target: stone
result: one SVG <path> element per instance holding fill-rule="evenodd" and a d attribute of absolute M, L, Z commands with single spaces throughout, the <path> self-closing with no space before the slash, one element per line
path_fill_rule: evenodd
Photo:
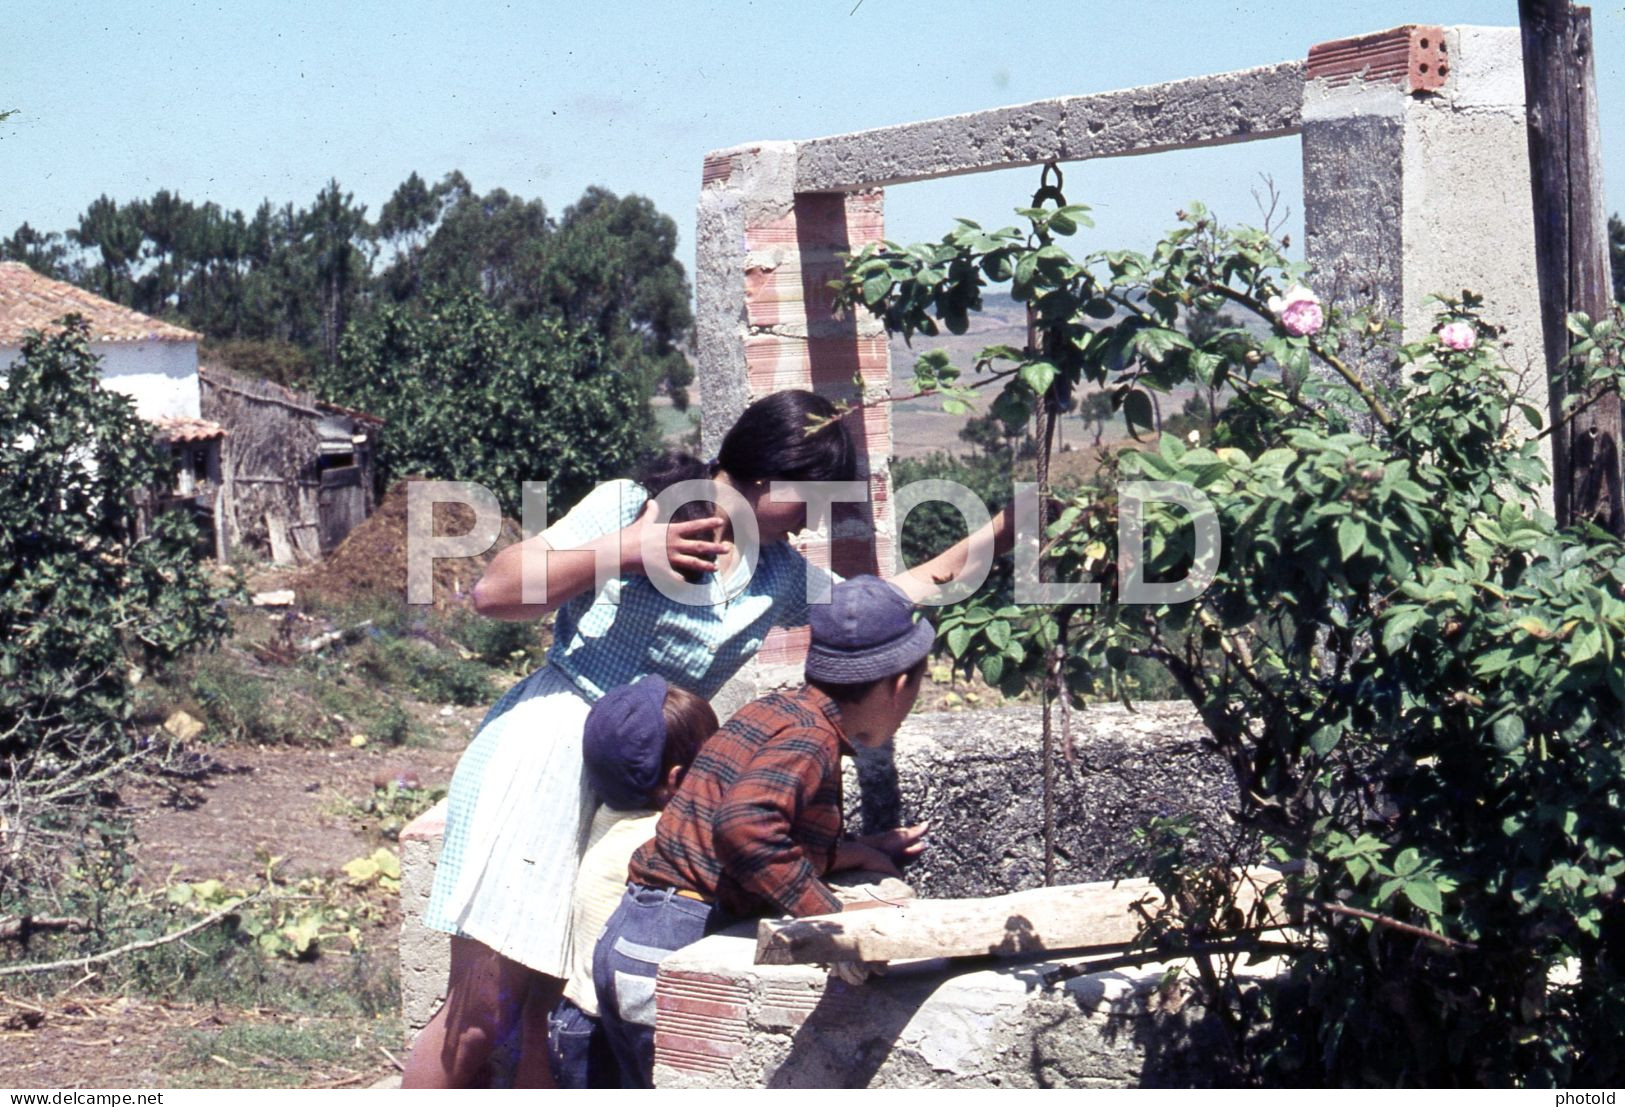
<path fill-rule="evenodd" d="M 203 734 L 206 728 L 204 723 L 185 711 L 177 709 L 164 722 L 163 729 L 174 738 L 183 742 L 189 742 Z"/>

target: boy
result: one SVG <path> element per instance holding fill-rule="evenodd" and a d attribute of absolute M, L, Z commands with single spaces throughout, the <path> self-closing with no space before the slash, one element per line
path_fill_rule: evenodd
<path fill-rule="evenodd" d="M 593 974 L 604 1028 L 629 1086 L 652 1087 L 655 975 L 664 956 L 742 918 L 765 914 L 802 916 L 838 912 L 842 905 L 821 878 L 828 871 L 860 867 L 895 872 L 895 864 L 922 850 L 923 827 L 843 843 L 840 755 L 856 746 L 877 747 L 888 743 L 917 697 L 934 634 L 929 622 L 915 621 L 912 603 L 897 587 L 870 575 L 835 583 L 830 604 L 811 607 L 812 644 L 806 662 L 806 685 L 793 692 L 771 694 L 744 707 L 705 744 L 656 826 L 656 837 L 633 854 L 628 889 L 597 946 Z"/>
<path fill-rule="evenodd" d="M 620 1088 L 619 1071 L 597 1017 L 596 994 L 590 974 L 595 943 L 625 891 L 628 862 L 634 850 L 653 835 L 659 811 L 669 801 L 703 742 L 718 730 L 718 720 L 707 701 L 654 675 L 608 691 L 590 710 L 583 729 L 583 763 L 587 782 L 601 802 L 579 870 L 573 894 L 570 972 L 560 1002 L 549 1018 L 548 1056 L 555 1086 L 567 1089 Z"/>

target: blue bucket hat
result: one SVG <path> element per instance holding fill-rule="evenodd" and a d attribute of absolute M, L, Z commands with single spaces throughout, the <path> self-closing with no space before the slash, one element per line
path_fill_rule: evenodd
<path fill-rule="evenodd" d="M 873 575 L 861 575 L 834 584 L 830 603 L 809 605 L 812 642 L 804 665 L 807 678 L 839 684 L 860 684 L 905 672 L 929 654 L 936 636 L 931 623 L 917 618 L 912 602 L 898 587 Z"/>
<path fill-rule="evenodd" d="M 588 783 L 603 803 L 616 810 L 634 810 L 649 807 L 652 794 L 661 781 L 666 737 L 664 706 L 668 684 L 659 676 L 645 676 L 636 682 L 611 689 L 591 707 L 583 730 L 583 760 Z"/>

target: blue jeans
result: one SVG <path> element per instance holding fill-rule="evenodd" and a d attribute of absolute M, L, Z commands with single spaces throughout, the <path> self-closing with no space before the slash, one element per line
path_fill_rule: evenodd
<path fill-rule="evenodd" d="M 672 889 L 657 890 L 631 883 L 594 950 L 593 975 L 603 1029 L 620 1070 L 623 1087 L 652 1088 L 655 1021 L 655 985 L 659 964 L 666 956 L 733 922 L 718 906 L 680 896 Z"/>
<path fill-rule="evenodd" d="M 621 1081 L 618 1067 L 601 1024 L 568 998 L 564 998 L 549 1016 L 548 1052 L 550 1069 L 556 1086 L 562 1089 L 597 1089 L 620 1088 Z"/>

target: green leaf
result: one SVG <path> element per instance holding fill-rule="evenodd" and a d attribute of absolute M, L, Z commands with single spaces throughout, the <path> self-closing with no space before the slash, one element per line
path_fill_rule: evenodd
<path fill-rule="evenodd" d="M 1124 397 L 1122 409 L 1131 434 L 1135 433 L 1135 427 L 1148 431 L 1154 430 L 1154 409 L 1149 395 L 1141 389 L 1131 389 Z"/>
<path fill-rule="evenodd" d="M 1383 623 L 1382 642 L 1384 650 L 1391 654 L 1398 653 L 1407 646 L 1416 629 L 1427 619 L 1426 609 L 1414 606 L 1402 606 L 1394 609 Z"/>
<path fill-rule="evenodd" d="M 980 663 L 981 672 L 985 681 L 991 685 L 997 685 L 1003 676 L 1005 661 L 1001 655 L 994 654 L 984 657 Z"/>
<path fill-rule="evenodd" d="M 1342 732 L 1339 726 L 1323 726 L 1315 731 L 1310 737 L 1310 747 L 1316 755 L 1323 757 L 1335 747 L 1341 738 Z"/>
<path fill-rule="evenodd" d="M 1365 524 L 1351 516 L 1346 516 L 1339 523 L 1337 529 L 1337 538 L 1340 556 L 1345 563 L 1351 561 L 1365 549 L 1367 534 Z"/>
<path fill-rule="evenodd" d="M 890 272 L 885 269 L 864 281 L 862 287 L 862 293 L 865 304 L 872 307 L 881 302 L 890 291 L 893 283 Z"/>
<path fill-rule="evenodd" d="M 1011 633 L 1009 624 L 1001 620 L 995 620 L 987 625 L 985 632 L 986 636 L 991 643 L 1001 651 L 1007 649 L 1011 640 Z M 990 683 L 996 683 L 996 680 L 990 680 Z"/>
<path fill-rule="evenodd" d="M 1522 747 L 1526 738 L 1526 728 L 1523 720 L 1518 714 L 1509 714 L 1497 719 L 1492 726 L 1492 733 L 1494 744 L 1501 752 L 1510 753 Z"/>
<path fill-rule="evenodd" d="M 1393 862 L 1393 872 L 1400 877 L 1407 877 L 1414 873 L 1420 868 L 1422 861 L 1419 851 L 1414 848 L 1406 848 L 1399 853 Z"/>
<path fill-rule="evenodd" d="M 1058 374 L 1058 369 L 1052 362 L 1040 360 L 1023 365 L 1019 373 L 1021 379 L 1036 395 L 1041 396 L 1046 394 Z"/>
<path fill-rule="evenodd" d="M 967 626 L 959 625 L 952 628 L 948 633 L 947 640 L 950 653 L 956 658 L 962 658 L 969 643 L 972 631 Z"/>
<path fill-rule="evenodd" d="M 1406 896 L 1416 907 L 1432 915 L 1437 915 L 1443 912 L 1442 898 L 1438 888 L 1432 881 L 1425 879 L 1418 879 L 1406 882 L 1403 889 Z"/>

